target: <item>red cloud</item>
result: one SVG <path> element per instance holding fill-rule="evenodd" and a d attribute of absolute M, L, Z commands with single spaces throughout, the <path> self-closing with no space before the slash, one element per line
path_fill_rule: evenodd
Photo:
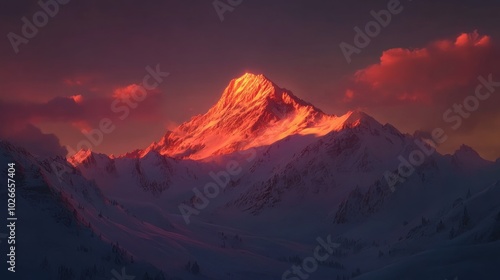
<path fill-rule="evenodd" d="M 103 119 L 108 119 L 116 125 L 125 123 L 132 128 L 139 123 L 145 123 L 150 124 L 152 120 L 157 121 L 161 113 L 162 95 L 158 94 L 158 90 L 148 91 L 141 101 L 134 100 L 135 90 L 139 87 L 132 85 L 114 90 L 115 95 L 95 98 L 85 98 L 81 95 L 75 95 L 67 97 L 57 97 L 43 103 L 31 102 L 16 102 L 0 101 L 0 118 L 4 121 L 4 125 L 0 127 L 0 139 L 5 139 L 26 148 L 30 151 L 44 157 L 52 153 L 56 155 L 64 155 L 68 152 L 59 146 L 59 140 L 54 134 L 43 134 L 35 125 L 41 125 L 47 123 L 57 123 L 75 127 L 82 133 L 81 138 L 85 139 L 84 134 L 98 127 Z M 67 131 L 60 131 L 61 135 L 67 133 Z M 76 143 L 69 143 L 74 147 Z"/>
<path fill-rule="evenodd" d="M 81 103 L 83 102 L 83 98 L 82 95 L 78 94 L 80 95 L 75 95 L 71 96 L 71 97 L 75 103 Z"/>
<path fill-rule="evenodd" d="M 449 98 L 445 95 L 453 94 L 476 83 L 479 75 L 487 75 L 491 73 L 498 73 L 500 58 L 489 36 L 481 36 L 476 31 L 470 34 L 465 33 L 460 35 L 454 40 L 441 40 L 432 43 L 423 48 L 413 49 L 395 48 L 383 52 L 379 62 L 356 72 L 350 80 L 347 89 L 348 95 L 354 98 L 344 98 L 345 103 L 353 103 L 361 106 L 369 104 L 384 103 L 429 103 Z"/>
<path fill-rule="evenodd" d="M 140 85 L 134 84 L 130 84 L 130 85 L 123 87 L 115 89 L 113 95 L 114 98 L 124 99 L 127 98 L 131 98 L 133 93 L 137 92 L 137 91 L 141 90 L 142 87 Z"/>
<path fill-rule="evenodd" d="M 143 101 L 139 102 L 133 100 L 130 96 L 134 91 L 136 85 L 131 85 L 126 87 L 116 89 L 113 96 L 94 98 L 85 98 L 81 95 L 75 95 L 67 97 L 56 97 L 44 103 L 26 102 L 12 102 L 0 101 L 0 117 L 10 123 L 23 125 L 27 123 L 52 122 L 57 122 L 77 124 L 80 128 L 84 124 L 98 123 L 103 118 L 118 119 L 118 113 L 112 110 L 112 103 L 117 99 L 123 99 L 123 105 L 132 104 L 129 108 L 131 117 L 136 120 L 148 120 L 155 119 L 158 113 L 162 109 L 160 107 L 162 96 L 155 91 L 148 91 L 146 96 Z"/>

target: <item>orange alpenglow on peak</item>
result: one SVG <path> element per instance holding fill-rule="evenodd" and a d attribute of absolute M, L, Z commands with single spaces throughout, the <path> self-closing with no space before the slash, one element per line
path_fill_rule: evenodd
<path fill-rule="evenodd" d="M 287 90 L 281 88 L 263 75 L 258 75 L 247 73 L 242 76 L 231 81 L 224 91 L 220 99 L 207 113 L 193 117 L 190 121 L 184 123 L 172 131 L 167 132 L 165 136 L 158 142 L 152 144 L 147 148 L 123 156 L 130 157 L 142 157 L 152 151 L 165 155 L 178 158 L 202 159 L 217 155 L 228 154 L 239 150 L 243 150 L 253 147 L 269 145 L 291 135 L 309 135 L 322 136 L 333 131 L 339 131 L 346 125 L 355 126 L 359 125 L 362 119 L 369 119 L 366 114 L 359 112 L 350 112 L 340 117 L 326 114 L 311 104 L 300 99 Z"/>
<path fill-rule="evenodd" d="M 75 153 L 75 154 L 68 158 L 68 162 L 75 166 L 80 163 L 81 163 L 92 155 L 92 153 L 91 149 L 82 149 Z"/>
<path fill-rule="evenodd" d="M 223 107 L 228 104 L 242 103 L 255 101 L 263 99 L 270 97 L 272 98 L 276 98 L 276 92 L 278 88 L 274 83 L 261 74 L 257 75 L 249 73 L 245 73 L 244 75 L 238 78 L 231 80 L 218 103 Z"/>

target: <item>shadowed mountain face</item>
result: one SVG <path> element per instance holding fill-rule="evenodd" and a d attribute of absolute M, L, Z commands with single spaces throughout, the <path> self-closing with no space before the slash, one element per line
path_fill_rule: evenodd
<path fill-rule="evenodd" d="M 419 164 L 409 166 L 410 156 L 423 147 L 421 139 L 403 134 L 389 124 L 383 125 L 364 113 L 353 111 L 341 116 L 328 115 L 278 86 L 262 75 L 247 74 L 231 81 L 218 102 L 205 114 L 194 117 L 145 149 L 115 158 L 89 151 L 81 151 L 67 161 L 63 158 L 41 161 L 5 142 L 0 145 L 2 162 L 14 161 L 19 165 L 25 184 L 20 186 L 23 202 L 39 214 L 36 219 L 53 226 L 39 229 L 41 242 L 54 242 L 49 236 L 61 236 L 67 243 L 48 255 L 52 267 L 64 267 L 51 273 L 72 272 L 107 280 L 114 276 L 109 273 L 118 263 L 94 260 L 118 259 L 119 266 L 128 266 L 139 278 L 146 270 L 155 275 L 162 269 L 166 279 L 293 279 L 413 279 L 493 279 L 499 262 L 500 236 L 500 163 L 483 160 L 470 148 L 464 146 L 453 155 L 443 155 L 433 152 L 425 156 Z M 43 256 L 32 256 L 27 269 L 33 276 L 47 268 Z M 396 185 L 388 186 L 387 172 L 402 176 Z M 81 242 L 88 248 L 86 252 L 74 252 Z M 103 245 L 118 244 L 108 254 Z M 84 266 L 76 261 L 83 253 L 86 257 Z M 69 264 L 60 256 L 67 256 L 74 261 Z M 50 201 L 50 203 L 30 203 L 34 201 Z M 327 257 L 316 258 L 318 252 Z"/>

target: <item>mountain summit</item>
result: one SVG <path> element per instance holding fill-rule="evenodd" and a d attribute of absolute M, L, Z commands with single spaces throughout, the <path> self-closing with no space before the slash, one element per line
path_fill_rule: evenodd
<path fill-rule="evenodd" d="M 263 75 L 258 75 L 247 73 L 237 79 L 233 79 L 228 85 L 218 103 L 211 109 L 219 111 L 226 109 L 235 109 L 243 107 L 258 107 L 264 105 L 270 105 L 270 103 L 278 103 L 299 106 L 313 106 L 294 96 L 291 92 L 290 92 L 280 88 L 273 82 Z"/>
<path fill-rule="evenodd" d="M 141 157 L 151 151 L 155 151 L 163 155 L 179 158 L 201 159 L 216 155 L 225 154 L 253 147 L 271 144 L 288 136 L 297 134 L 304 135 L 313 134 L 319 136 L 341 129 L 346 124 L 357 124 L 356 120 L 367 115 L 352 111 L 340 117 L 326 114 L 311 104 L 302 100 L 289 91 L 278 86 L 263 75 L 258 75 L 247 73 L 242 76 L 231 81 L 224 91 L 219 101 L 205 114 L 196 116 L 172 131 L 167 132 L 165 136 L 159 141 L 154 143 L 144 150 L 139 150 L 127 156 Z"/>

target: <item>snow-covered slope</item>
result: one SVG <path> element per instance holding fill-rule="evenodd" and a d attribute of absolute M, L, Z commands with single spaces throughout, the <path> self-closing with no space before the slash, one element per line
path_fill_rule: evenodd
<path fill-rule="evenodd" d="M 5 167 L 9 163 L 14 163 L 16 170 L 14 179 L 16 186 L 15 206 L 16 222 L 16 243 L 0 242 L 1 252 L 6 252 L 10 245 L 16 245 L 16 260 L 15 273 L 7 271 L 5 264 L 0 273 L 2 279 L 112 279 L 114 270 L 120 272 L 124 266 L 128 275 L 142 275 L 148 272 L 153 275 L 161 275 L 161 271 L 150 264 L 133 260 L 134 256 L 126 249 L 117 244 L 113 234 L 120 230 L 116 229 L 101 233 L 97 220 L 103 219 L 102 213 L 121 213 L 125 209 L 105 198 L 95 184 L 85 178 L 62 158 L 55 157 L 50 160 L 39 161 L 24 150 L 0 140 L 0 164 Z M 0 195 L 2 201 L 7 201 L 7 188 L 1 188 Z M 2 211 L 1 217 L 4 222 L 7 217 L 7 211 Z"/>

